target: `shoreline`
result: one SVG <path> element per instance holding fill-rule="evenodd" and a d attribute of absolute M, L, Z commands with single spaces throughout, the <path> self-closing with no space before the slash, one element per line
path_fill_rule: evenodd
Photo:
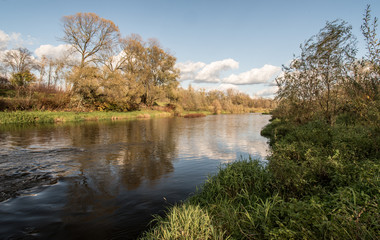
<path fill-rule="evenodd" d="M 0 112 L 0 125 L 17 124 L 51 123 L 79 122 L 91 121 L 114 120 L 139 119 L 143 119 L 161 117 L 170 117 L 174 116 L 173 113 L 163 111 L 151 110 L 146 110 L 142 111 L 120 112 L 99 112 L 101 111 L 93 112 L 62 112 L 40 111 L 24 111 L 4 112 Z"/>
<path fill-rule="evenodd" d="M 60 111 L 56 112 L 50 111 L 22 111 L 0 112 L 0 125 L 17 124 L 53 123 L 77 122 L 111 120 L 125 120 L 157 118 L 174 117 L 182 117 L 199 115 L 198 117 L 202 116 L 213 115 L 213 112 L 203 111 L 185 111 L 180 113 L 170 112 L 159 110 L 140 110 L 142 111 L 119 112 L 103 112 L 99 111 L 89 112 L 68 112 Z M 253 112 L 255 113 L 268 114 L 269 110 Z M 225 112 L 221 114 L 233 114 Z"/>

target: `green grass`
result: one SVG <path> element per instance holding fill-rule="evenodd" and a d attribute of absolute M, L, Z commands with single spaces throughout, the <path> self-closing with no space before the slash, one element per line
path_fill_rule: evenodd
<path fill-rule="evenodd" d="M 124 112 L 61 112 L 39 111 L 26 111 L 4 112 L 0 112 L 0 124 L 25 123 L 47 123 L 70 122 L 89 121 L 106 120 L 129 119 L 143 118 L 158 117 L 168 117 L 173 115 L 167 112 L 148 110 L 144 111 Z"/>
<path fill-rule="evenodd" d="M 156 216 L 155 221 L 159 222 L 158 226 L 145 234 L 141 239 L 151 240 L 152 239 L 170 240 L 175 239 L 191 240 L 216 239 L 229 239 L 224 234 L 219 228 L 214 226 L 212 219 L 209 214 L 198 205 L 184 204 L 185 205 L 175 206 L 170 209 L 165 218 L 159 217 L 161 216 Z"/>
<path fill-rule="evenodd" d="M 380 131 L 375 126 L 363 125 L 331 125 L 318 121 L 296 126 L 290 123 L 275 120 L 262 132 L 271 139 L 273 152 L 269 158 L 268 166 L 264 166 L 257 160 L 243 160 L 221 167 L 217 175 L 211 176 L 203 186 L 180 206 L 176 206 L 169 211 L 166 217 L 156 217 L 156 225 L 144 234 L 152 239 L 185 239 L 179 232 L 191 232 L 187 239 L 218 239 L 215 235 L 224 239 L 373 239 L 378 239 L 380 231 L 380 213 L 379 209 L 380 199 Z M 209 224 L 218 234 L 205 235 L 203 229 Z M 189 210 L 195 207 L 198 214 L 188 214 Z M 188 231 L 182 229 L 188 229 L 191 222 L 197 223 Z M 187 220 L 179 220 L 184 214 Z M 208 221 L 203 220 L 207 216 Z"/>
<path fill-rule="evenodd" d="M 195 114 L 211 115 L 213 114 L 213 113 L 209 111 L 182 111 L 180 115 L 181 116 L 183 116 Z"/>

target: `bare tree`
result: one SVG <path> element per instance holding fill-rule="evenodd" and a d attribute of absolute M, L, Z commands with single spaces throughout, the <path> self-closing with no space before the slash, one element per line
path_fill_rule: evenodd
<path fill-rule="evenodd" d="M 19 73 L 27 71 L 31 71 L 35 66 L 35 62 L 32 56 L 32 52 L 25 48 L 19 48 L 17 49 L 11 50 L 6 52 L 5 56 L 3 57 L 2 61 L 6 67 L 10 69 L 12 74 L 15 73 Z"/>
<path fill-rule="evenodd" d="M 38 65 L 37 65 L 35 60 L 32 56 L 32 53 L 28 49 L 24 48 L 20 48 L 7 51 L 2 60 L 4 67 L 8 69 L 11 74 L 10 81 L 15 85 L 19 86 L 23 86 L 31 82 L 35 81 L 35 77 L 33 73 L 30 72 L 34 69 L 38 69 Z"/>
<path fill-rule="evenodd" d="M 100 17 L 94 13 L 76 13 L 78 14 L 63 17 L 62 22 L 63 22 L 64 36 L 62 39 L 65 42 L 72 45 L 77 52 L 81 55 L 81 59 L 80 68 L 84 67 L 87 63 L 97 61 L 96 55 L 98 52 L 106 49 L 112 45 L 114 41 L 119 38 L 119 30 L 117 26 L 110 20 L 105 19 Z"/>

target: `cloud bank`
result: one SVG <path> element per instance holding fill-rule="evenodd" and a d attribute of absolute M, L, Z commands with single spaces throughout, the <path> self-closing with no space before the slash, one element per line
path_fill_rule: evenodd
<path fill-rule="evenodd" d="M 8 43 L 10 40 L 10 36 L 1 30 L 0 31 L 0 51 L 7 49 L 8 45 Z"/>
<path fill-rule="evenodd" d="M 276 86 L 270 86 L 270 87 L 263 89 L 255 93 L 257 94 L 254 95 L 258 96 L 263 97 L 273 97 L 277 92 L 278 91 L 278 87 Z"/>
<path fill-rule="evenodd" d="M 281 68 L 279 67 L 267 64 L 260 68 L 254 68 L 248 71 L 238 74 L 232 74 L 227 77 L 223 78 L 220 77 L 221 73 L 230 70 L 239 68 L 239 63 L 232 59 L 226 59 L 224 60 L 212 62 L 208 64 L 201 62 L 191 62 L 179 63 L 175 66 L 180 69 L 180 81 L 186 80 L 190 80 L 197 83 L 218 83 L 238 85 L 245 85 L 260 84 L 262 83 L 267 84 L 270 80 L 281 72 Z"/>
<path fill-rule="evenodd" d="M 237 69 L 239 67 L 239 63 L 232 59 L 227 59 L 220 61 L 216 61 L 204 66 L 196 75 L 194 80 L 197 82 L 210 82 L 215 83 L 220 82 L 220 76 L 221 72 L 233 69 Z"/>
<path fill-rule="evenodd" d="M 175 67 L 179 68 L 181 73 L 180 80 L 191 80 L 198 83 L 216 83 L 221 82 L 220 75 L 223 71 L 227 71 L 232 69 L 236 69 L 239 67 L 239 63 L 232 59 L 224 59 L 224 60 L 212 62 L 208 64 L 201 62 L 193 62 L 177 63 Z"/>
<path fill-rule="evenodd" d="M 26 45 L 33 45 L 33 44 L 35 41 L 35 39 L 30 36 L 29 35 L 25 38 L 22 37 L 21 33 L 12 33 L 8 34 L 1 30 L 0 31 L 0 51 L 3 51 L 8 49 L 9 48 L 15 48 L 22 47 Z"/>
<path fill-rule="evenodd" d="M 57 46 L 49 45 L 42 45 L 38 48 L 35 51 L 36 56 L 40 59 L 44 56 L 49 59 L 59 59 L 64 57 L 67 56 L 68 53 L 71 48 L 71 46 L 66 44 L 62 44 Z"/>
<path fill-rule="evenodd" d="M 176 64 L 176 68 L 180 69 L 181 73 L 180 80 L 191 80 L 195 79 L 197 72 L 201 69 L 206 66 L 206 64 L 202 62 L 187 62 L 183 63 L 178 63 Z"/>
<path fill-rule="evenodd" d="M 279 67 L 274 66 L 266 64 L 261 68 L 254 68 L 246 72 L 237 75 L 233 74 L 228 77 L 224 78 L 222 82 L 227 83 L 239 85 L 246 85 L 264 83 L 268 83 L 269 80 L 276 75 L 281 71 L 281 68 Z"/>

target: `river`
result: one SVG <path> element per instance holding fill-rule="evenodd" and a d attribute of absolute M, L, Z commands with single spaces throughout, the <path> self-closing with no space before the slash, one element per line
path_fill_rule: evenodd
<path fill-rule="evenodd" d="M 54 125 L 20 126 L 16 125 L 0 126 L 0 193 L 3 200 L 0 204 L 0 239 L 136 239 L 141 232 L 147 229 L 147 225 L 152 219 L 152 214 L 163 214 L 166 208 L 191 196 L 210 174 L 215 174 L 221 165 L 251 156 L 264 161 L 268 150 L 267 139 L 259 135 L 261 130 L 268 122 L 271 116 L 254 114 L 242 115 L 213 115 L 201 118 L 164 118 L 137 120 L 70 123 Z"/>

